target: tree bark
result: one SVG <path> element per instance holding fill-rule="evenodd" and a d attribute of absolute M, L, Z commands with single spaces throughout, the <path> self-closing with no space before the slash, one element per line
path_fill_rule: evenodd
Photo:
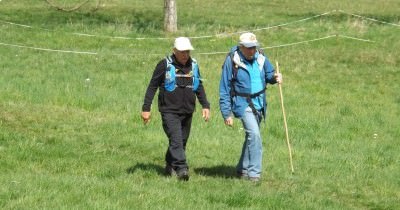
<path fill-rule="evenodd" d="M 177 15 L 176 0 L 164 0 L 164 30 L 167 32 L 176 32 L 177 30 Z"/>

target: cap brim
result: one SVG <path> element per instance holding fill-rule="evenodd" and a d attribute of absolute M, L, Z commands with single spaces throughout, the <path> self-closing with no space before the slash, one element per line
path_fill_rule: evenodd
<path fill-rule="evenodd" d="M 240 44 L 247 48 L 254 47 L 256 47 L 260 44 L 256 43 L 252 43 L 244 42 L 240 42 Z"/>
<path fill-rule="evenodd" d="M 190 51 L 195 49 L 192 47 L 174 47 L 179 51 L 188 51 L 189 50 Z"/>

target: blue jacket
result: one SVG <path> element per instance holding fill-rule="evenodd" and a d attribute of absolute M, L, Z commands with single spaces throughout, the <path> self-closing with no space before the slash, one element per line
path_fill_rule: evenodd
<path fill-rule="evenodd" d="M 226 119 L 233 115 L 239 118 L 243 116 L 245 110 L 249 105 L 245 97 L 237 96 L 231 97 L 231 82 L 233 75 L 233 66 L 234 62 L 238 67 L 238 70 L 236 80 L 234 83 L 234 87 L 236 92 L 245 93 L 251 93 L 251 81 L 250 74 L 248 69 L 258 67 L 261 75 L 262 82 L 264 87 L 266 87 L 267 83 L 273 84 L 277 83 L 274 77 L 274 69 L 267 57 L 257 51 L 254 57 L 253 62 L 257 62 L 258 65 L 253 65 L 248 61 L 244 57 L 240 52 L 238 46 L 234 46 L 226 58 L 224 63 L 222 67 L 222 74 L 220 82 L 220 101 L 219 99 L 220 108 L 223 118 Z M 263 94 L 263 103 L 264 101 L 263 112 L 265 116 L 267 105 L 266 98 L 266 94 Z"/>

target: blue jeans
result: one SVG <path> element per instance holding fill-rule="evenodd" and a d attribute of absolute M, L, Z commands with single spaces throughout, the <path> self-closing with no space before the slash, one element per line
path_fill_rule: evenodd
<path fill-rule="evenodd" d="M 261 113 L 257 116 L 253 113 L 250 107 L 246 107 L 244 115 L 241 118 L 242 123 L 245 130 L 245 138 L 239 162 L 237 166 L 237 172 L 246 175 L 250 177 L 260 177 L 261 173 L 262 161 L 262 141 L 260 131 L 260 122 L 262 117 Z"/>

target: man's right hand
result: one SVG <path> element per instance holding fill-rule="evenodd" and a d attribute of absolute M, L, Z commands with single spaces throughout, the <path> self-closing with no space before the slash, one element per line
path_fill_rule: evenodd
<path fill-rule="evenodd" d="M 144 110 L 141 114 L 142 120 L 143 118 L 143 123 L 146 124 L 150 121 L 151 116 L 151 112 L 144 112 Z"/>
<path fill-rule="evenodd" d="M 229 118 L 225 119 L 224 123 L 225 121 L 225 125 L 232 127 L 233 126 L 233 122 L 234 122 L 232 117 L 227 117 Z"/>

